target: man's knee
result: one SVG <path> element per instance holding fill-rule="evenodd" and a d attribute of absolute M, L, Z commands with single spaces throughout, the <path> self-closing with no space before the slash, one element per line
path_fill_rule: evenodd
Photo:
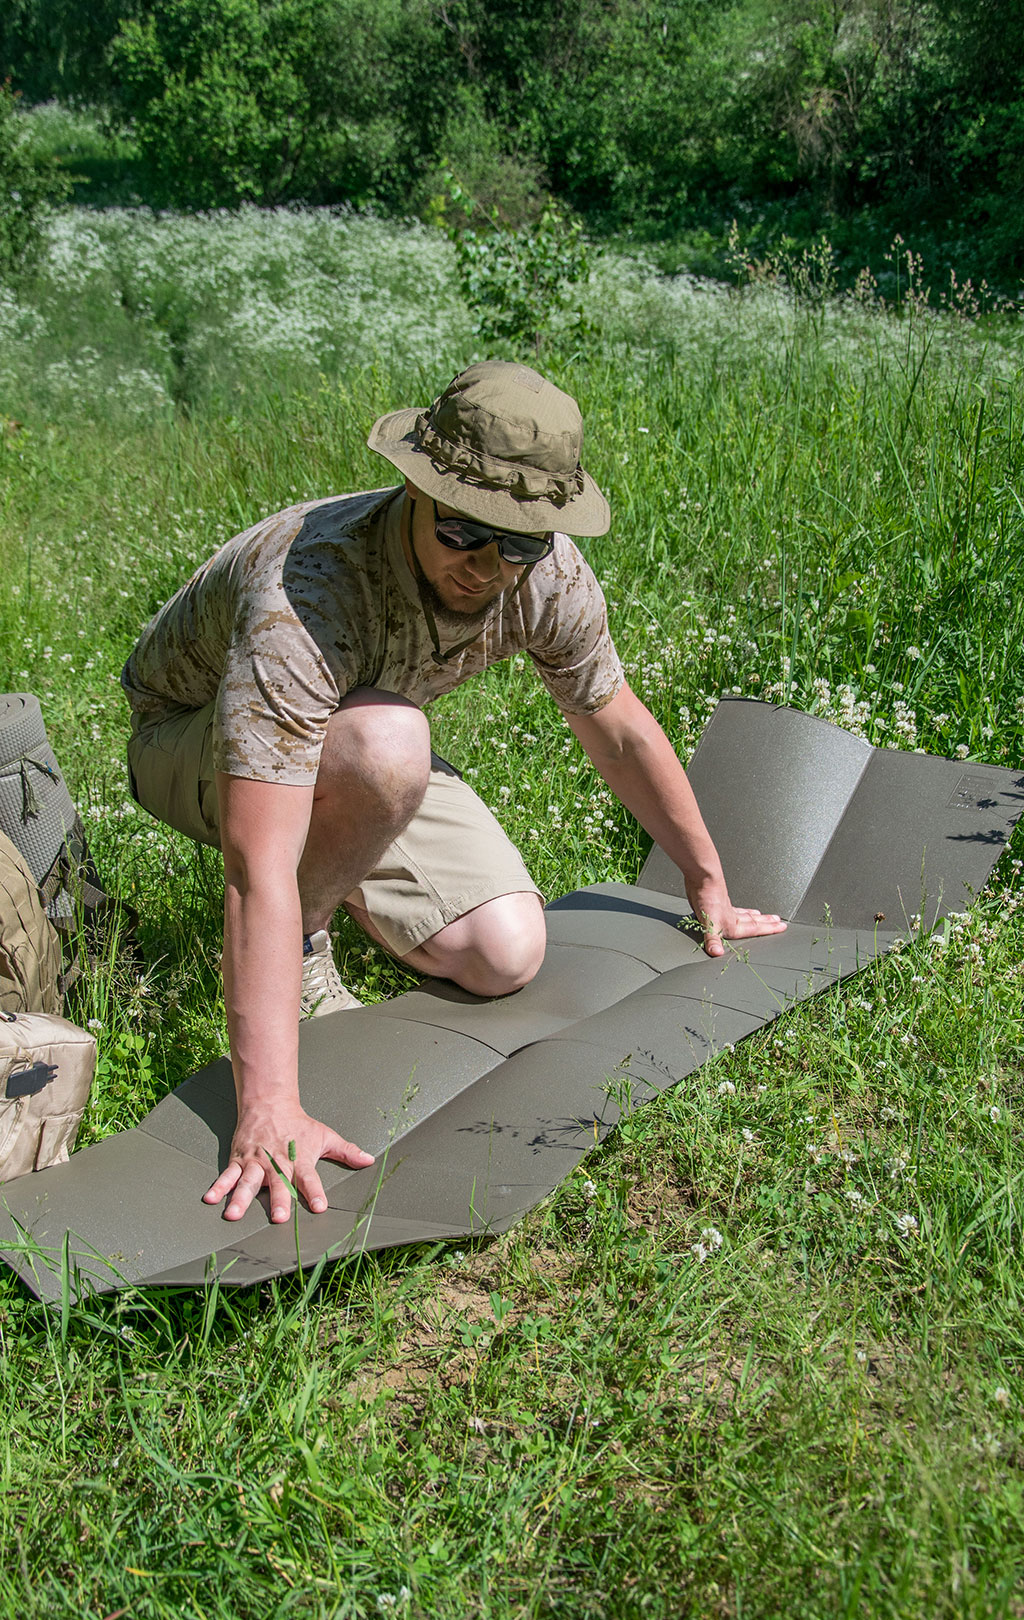
<path fill-rule="evenodd" d="M 400 814 L 411 815 L 421 802 L 430 775 L 430 726 L 420 707 L 395 694 L 371 688 L 357 688 L 346 696 L 330 720 L 319 766 L 314 802 L 328 800 L 337 795 L 349 795 L 354 787 L 375 794 Z"/>
<path fill-rule="evenodd" d="M 469 912 L 431 938 L 411 960 L 421 956 L 428 971 L 450 978 L 474 994 L 489 996 L 508 995 L 530 982 L 537 972 L 545 954 L 546 934 L 542 905 L 538 896 L 530 891 L 496 897 Z"/>

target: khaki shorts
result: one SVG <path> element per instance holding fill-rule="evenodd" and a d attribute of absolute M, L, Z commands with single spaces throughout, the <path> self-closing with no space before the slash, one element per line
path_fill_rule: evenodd
<path fill-rule="evenodd" d="M 379 865 L 348 898 L 364 908 L 390 951 L 401 958 L 447 925 L 490 899 L 517 892 L 539 893 L 519 853 L 488 808 L 450 765 L 434 754 L 426 796 L 411 823 L 383 854 Z M 200 710 L 188 710 L 155 720 L 134 714 L 128 748 L 129 771 L 134 797 L 151 815 L 197 841 L 220 847 L 219 810 L 212 751 L 212 704 Z"/>

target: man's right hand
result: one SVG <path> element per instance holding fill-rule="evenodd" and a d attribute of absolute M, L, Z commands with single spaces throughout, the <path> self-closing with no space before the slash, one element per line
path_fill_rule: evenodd
<path fill-rule="evenodd" d="M 359 1170 L 373 1164 L 373 1156 L 343 1139 L 340 1135 L 296 1105 L 285 1108 L 279 1104 L 274 1110 L 250 1109 L 240 1114 L 234 1133 L 229 1164 L 203 1197 L 211 1205 L 231 1193 L 223 1218 L 230 1220 L 240 1220 L 263 1185 L 269 1187 L 272 1222 L 286 1222 L 292 1210 L 292 1194 L 282 1177 L 289 1179 L 312 1212 L 321 1213 L 327 1209 L 327 1199 L 316 1167 L 318 1159 L 327 1158 Z M 291 1161 L 289 1151 L 293 1142 L 295 1157 Z M 275 1160 L 281 1175 L 270 1160 Z"/>

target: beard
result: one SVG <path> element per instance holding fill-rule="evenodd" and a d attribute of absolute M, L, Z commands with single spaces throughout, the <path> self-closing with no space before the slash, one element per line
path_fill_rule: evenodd
<path fill-rule="evenodd" d="M 500 591 L 480 604 L 467 600 L 464 605 L 454 606 L 444 600 L 421 570 L 417 582 L 422 600 L 426 602 L 439 628 L 444 628 L 457 633 L 476 622 L 483 621 Z"/>

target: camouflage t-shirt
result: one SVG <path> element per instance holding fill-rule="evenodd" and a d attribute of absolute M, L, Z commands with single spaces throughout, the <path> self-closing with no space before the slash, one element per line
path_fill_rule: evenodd
<path fill-rule="evenodd" d="M 133 710 L 151 716 L 214 705 L 213 750 L 215 768 L 236 777 L 298 785 L 314 782 L 328 721 L 347 691 L 361 685 L 393 691 L 422 706 L 499 660 L 526 652 L 558 707 L 567 714 L 593 714 L 609 702 L 624 684 L 622 668 L 608 632 L 605 601 L 593 573 L 571 540 L 558 534 L 552 554 L 534 567 L 521 591 L 504 593 L 489 607 L 476 641 L 445 664 L 437 664 L 414 578 L 400 541 L 401 491 L 394 488 L 295 505 L 228 541 L 150 621 L 125 666 L 121 680 Z M 465 638 L 470 624 L 456 638 L 441 631 L 442 649 Z"/>

